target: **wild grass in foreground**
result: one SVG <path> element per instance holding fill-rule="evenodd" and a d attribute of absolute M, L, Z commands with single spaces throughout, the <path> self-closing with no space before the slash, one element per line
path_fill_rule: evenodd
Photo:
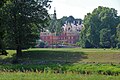
<path fill-rule="evenodd" d="M 116 65 L 104 64 L 68 64 L 70 65 L 66 64 L 62 64 L 64 65 L 59 64 L 55 64 L 39 65 L 28 65 L 19 64 L 15 65 L 0 65 L 0 72 L 13 72 L 15 71 L 20 72 L 24 72 L 28 71 L 33 72 L 39 72 L 50 71 L 54 73 L 54 72 L 58 73 L 69 72 L 83 74 L 89 74 L 87 75 L 92 74 L 97 74 L 108 75 L 112 75 L 116 76 L 120 75 L 120 65 Z"/>
<path fill-rule="evenodd" d="M 50 72 L 47 73 L 43 72 L 45 73 L 38 72 L 34 73 L 36 72 L 25 72 L 27 73 L 19 72 L 1 72 L 0 75 L 0 80 L 120 80 L 120 76 L 112 76 L 100 75 L 96 74 L 92 75 L 85 75 L 73 73 L 65 73 L 61 74 L 57 73 L 59 74 L 50 73 Z"/>

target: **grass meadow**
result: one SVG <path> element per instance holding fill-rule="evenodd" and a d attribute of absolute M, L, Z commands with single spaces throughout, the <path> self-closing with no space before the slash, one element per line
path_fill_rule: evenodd
<path fill-rule="evenodd" d="M 23 50 L 23 54 L 21 58 L 20 56 L 18 60 L 19 62 L 17 64 L 13 64 L 13 62 L 15 59 L 15 50 L 7 50 L 8 54 L 9 53 L 7 56 L 1 55 L 0 56 L 0 80 L 120 80 L 120 49 L 91 49 L 73 48 L 53 48 L 55 49 L 47 48 L 31 48 L 33 49 Z"/>
<path fill-rule="evenodd" d="M 96 74 L 92 75 L 87 75 L 72 73 L 66 73 L 62 74 L 56 73 L 58 74 L 50 73 L 45 73 L 35 72 L 37 73 L 33 72 L 25 72 L 27 73 L 19 72 L 15 72 L 9 73 L 11 72 L 3 72 L 1 73 L 0 74 L 0 80 L 119 80 L 120 78 L 120 76 L 113 76 L 99 75 Z"/>

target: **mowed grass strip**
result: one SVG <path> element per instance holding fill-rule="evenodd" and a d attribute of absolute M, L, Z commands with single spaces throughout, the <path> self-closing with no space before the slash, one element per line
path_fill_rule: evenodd
<path fill-rule="evenodd" d="M 23 50 L 23 57 L 22 55 L 21 60 L 26 61 L 32 61 L 34 63 L 35 60 L 36 62 L 43 61 L 60 61 L 67 62 L 78 63 L 83 62 L 88 63 L 86 62 L 90 63 L 88 62 L 93 63 L 91 62 L 96 63 L 111 63 L 120 64 L 120 49 L 90 49 L 74 48 L 53 48 L 55 49 L 49 48 L 31 48 L 33 49 Z M 5 60 L 9 62 L 11 58 L 12 59 L 14 56 L 15 58 L 15 52 L 16 54 L 15 50 L 7 50 L 8 54 L 9 52 L 8 56 L 0 56 L 0 60 Z"/>
<path fill-rule="evenodd" d="M 93 53 L 89 54 L 88 52 L 87 57 L 87 59 L 83 59 L 82 62 L 89 62 L 102 63 L 113 63 L 120 64 L 120 53 L 109 53 L 111 54 L 107 53 L 102 54 L 98 53 Z"/>
<path fill-rule="evenodd" d="M 36 48 L 34 49 L 30 49 L 27 51 L 25 51 L 25 55 L 26 53 L 25 57 L 30 59 L 30 57 L 33 56 L 31 59 L 34 60 L 32 59 L 44 60 L 59 61 L 65 61 L 78 63 L 79 62 L 86 62 L 101 63 L 114 63 L 119 64 L 120 62 L 120 50 L 118 49 L 119 50 L 107 49 L 89 49 L 73 48 L 53 48 L 55 49 L 48 48 L 42 49 Z M 29 56 L 26 55 L 28 54 Z"/>

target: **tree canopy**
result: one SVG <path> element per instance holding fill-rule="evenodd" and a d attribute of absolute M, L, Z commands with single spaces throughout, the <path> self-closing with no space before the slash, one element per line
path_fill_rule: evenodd
<path fill-rule="evenodd" d="M 83 29 L 80 34 L 80 41 L 81 47 L 105 47 L 109 48 L 112 47 L 116 47 L 117 42 L 116 41 L 115 36 L 116 38 L 116 29 L 119 29 L 117 28 L 116 28 L 118 24 L 119 22 L 120 24 L 119 16 L 117 16 L 117 11 L 113 8 L 111 8 L 99 6 L 98 8 L 94 9 L 92 13 L 88 13 L 85 17 L 83 22 L 85 27 Z M 118 31 L 117 32 L 119 35 Z"/>
<path fill-rule="evenodd" d="M 50 6 L 49 2 L 52 2 L 48 0 L 14 0 L 6 4 L 1 9 L 1 18 L 2 20 L 0 28 L 4 27 L 4 31 L 0 31 L 4 34 L 3 40 L 5 43 L 6 47 L 14 49 L 16 49 L 18 57 L 20 54 L 21 56 L 21 50 L 25 48 L 28 48 L 33 46 L 37 38 L 39 38 L 39 34 L 42 27 L 43 28 L 45 24 L 46 26 L 49 19 L 49 16 L 47 10 Z"/>

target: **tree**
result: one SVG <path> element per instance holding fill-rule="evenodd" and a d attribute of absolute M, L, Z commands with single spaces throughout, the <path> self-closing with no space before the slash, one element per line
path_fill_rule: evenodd
<path fill-rule="evenodd" d="M 116 33 L 117 43 L 117 47 L 120 48 L 120 22 L 117 27 Z"/>
<path fill-rule="evenodd" d="M 6 54 L 7 53 L 4 48 L 4 41 L 3 41 L 5 29 L 4 28 L 2 25 L 3 20 L 2 17 L 3 17 L 2 14 L 2 8 L 4 5 L 4 3 L 7 3 L 5 2 L 9 0 L 1 0 L 0 3 L 0 51 L 3 55 L 5 53 Z"/>
<path fill-rule="evenodd" d="M 0 0 L 0 7 L 2 7 L 7 0 Z"/>
<path fill-rule="evenodd" d="M 107 29 L 102 29 L 100 32 L 100 45 L 104 48 L 105 47 L 106 48 L 110 48 L 111 47 L 110 44 L 111 43 L 110 40 L 111 35 L 111 31 Z"/>
<path fill-rule="evenodd" d="M 37 38 L 39 38 L 38 33 L 40 32 L 40 28 L 45 27 L 41 25 L 46 25 L 46 23 L 49 19 L 49 15 L 48 15 L 46 7 L 47 8 L 51 5 L 48 3 L 52 1 L 46 0 L 21 0 L 17 1 L 19 0 L 15 0 L 13 1 L 5 6 L 4 8 L 5 12 L 5 13 L 3 14 L 8 13 L 6 14 L 7 18 L 5 21 L 5 22 L 7 25 L 6 40 L 8 40 L 7 42 L 13 46 L 16 50 L 17 56 L 21 56 L 22 54 L 22 49 L 24 48 L 28 48 L 35 44 Z M 11 42 L 13 43 L 10 43 Z"/>
<path fill-rule="evenodd" d="M 98 8 L 94 9 L 92 13 L 88 13 L 85 17 L 83 22 L 85 27 L 84 28 L 80 34 L 80 39 L 81 47 L 87 47 L 89 44 L 89 47 L 99 47 L 104 46 L 104 48 L 106 44 L 109 44 L 110 47 L 114 47 L 116 46 L 116 42 L 114 38 L 115 38 L 116 30 L 116 26 L 118 25 L 119 21 L 119 19 L 117 15 L 117 11 L 115 9 L 106 7 L 99 6 Z M 109 34 L 109 41 L 107 38 L 108 42 L 106 42 L 106 40 L 104 38 L 104 36 L 108 37 L 107 35 Z M 104 42 L 105 41 L 105 44 L 103 44 Z"/>

